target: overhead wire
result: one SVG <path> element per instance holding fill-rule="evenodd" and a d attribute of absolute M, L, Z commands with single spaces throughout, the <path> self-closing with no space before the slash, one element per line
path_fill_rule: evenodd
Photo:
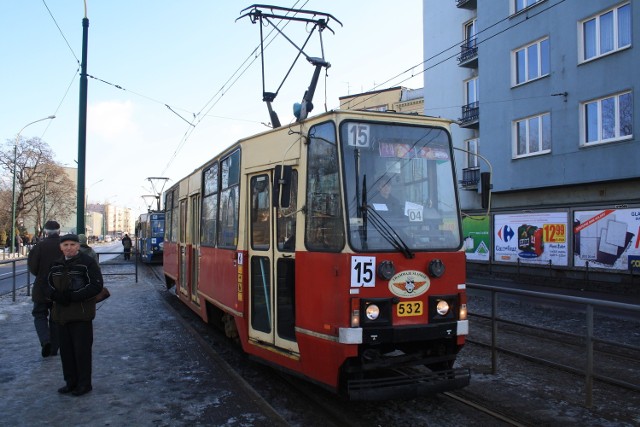
<path fill-rule="evenodd" d="M 419 67 L 424 65 L 428 62 L 452 49 L 459 47 L 465 40 L 464 39 L 459 42 L 433 55 L 429 58 L 388 79 L 382 83 L 375 86 L 367 92 L 374 91 L 395 79 Z M 565 2 L 567 0 L 561 0 L 556 3 L 550 5 L 546 8 L 538 11 L 528 16 L 527 19 L 519 21 L 494 34 L 493 34 L 482 40 L 478 40 L 476 44 L 479 45 L 525 22 L 529 19 L 547 11 Z M 422 74 L 445 62 L 458 56 L 457 52 L 425 68 L 421 71 L 395 83 L 389 87 L 397 86 L 409 80 L 417 75 Z M 476 34 L 476 38 L 481 34 L 510 19 L 512 16 L 507 16 L 482 30 Z M 351 105 L 351 109 L 375 97 L 375 93 L 370 96 L 365 98 Z"/>

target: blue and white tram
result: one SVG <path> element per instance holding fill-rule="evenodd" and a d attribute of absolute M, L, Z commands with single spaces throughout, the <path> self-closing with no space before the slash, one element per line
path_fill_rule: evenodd
<path fill-rule="evenodd" d="M 165 212 L 150 212 L 145 214 L 141 214 L 136 225 L 136 230 L 137 250 L 143 263 L 163 263 L 163 257 Z"/>

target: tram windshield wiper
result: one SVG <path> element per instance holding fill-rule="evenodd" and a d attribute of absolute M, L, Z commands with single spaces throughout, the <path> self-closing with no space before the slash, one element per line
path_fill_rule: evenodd
<path fill-rule="evenodd" d="M 384 239 L 396 249 L 404 255 L 407 259 L 411 259 L 415 257 L 415 255 L 393 227 L 374 209 L 368 205 L 364 205 L 365 207 L 364 211 L 368 213 L 368 220 Z"/>

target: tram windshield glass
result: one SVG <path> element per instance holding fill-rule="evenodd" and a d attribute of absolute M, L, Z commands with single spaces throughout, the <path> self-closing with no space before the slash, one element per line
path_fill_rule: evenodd
<path fill-rule="evenodd" d="M 156 238 L 165 236 L 164 235 L 164 220 L 163 218 L 161 219 L 152 219 L 151 222 L 151 229 L 152 237 L 156 237 Z"/>
<path fill-rule="evenodd" d="M 414 251 L 437 250 L 457 250 L 462 245 L 451 144 L 448 132 L 442 128 L 388 123 L 376 123 L 348 121 L 341 124 L 340 132 L 344 173 L 344 178 L 350 245 L 355 251 L 399 251 L 409 255 Z"/>

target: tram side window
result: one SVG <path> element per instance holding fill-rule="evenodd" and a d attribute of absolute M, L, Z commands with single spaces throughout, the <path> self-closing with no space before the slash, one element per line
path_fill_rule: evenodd
<path fill-rule="evenodd" d="M 165 196 L 165 222 L 166 226 L 164 230 L 165 234 L 164 239 L 166 241 L 172 241 L 171 230 L 172 217 L 173 201 L 173 191 L 168 191 Z"/>
<path fill-rule="evenodd" d="M 171 227 L 171 231 L 172 241 L 177 242 L 178 240 L 179 218 L 179 206 L 178 193 L 178 189 L 174 190 L 173 199 L 172 220 Z"/>
<path fill-rule="evenodd" d="M 324 251 L 340 251 L 345 243 L 339 176 L 338 158 L 335 126 L 331 121 L 311 128 L 309 133 L 308 166 L 306 201 L 308 207 L 305 234 L 305 245 L 309 250 Z"/>
<path fill-rule="evenodd" d="M 203 174 L 203 194 L 202 213 L 201 224 L 202 228 L 201 235 L 201 243 L 204 245 L 214 246 L 216 242 L 217 214 L 218 208 L 218 164 L 216 163 L 205 170 Z"/>
<path fill-rule="evenodd" d="M 221 161 L 221 185 L 220 200 L 218 218 L 218 247 L 235 248 L 237 244 L 238 236 L 239 204 L 239 175 L 240 151 L 236 151 Z"/>
<path fill-rule="evenodd" d="M 298 187 L 297 171 L 294 170 L 291 175 L 290 196 L 290 205 L 286 208 L 279 208 L 277 211 L 277 234 L 278 250 L 285 252 L 292 252 L 295 250 L 296 216 L 298 210 L 297 207 L 297 185 Z"/>
<path fill-rule="evenodd" d="M 253 249 L 261 250 L 265 250 L 269 249 L 270 243 L 270 214 L 271 210 L 269 193 L 270 187 L 269 177 L 266 175 L 259 175 L 251 179 L 251 245 Z"/>

